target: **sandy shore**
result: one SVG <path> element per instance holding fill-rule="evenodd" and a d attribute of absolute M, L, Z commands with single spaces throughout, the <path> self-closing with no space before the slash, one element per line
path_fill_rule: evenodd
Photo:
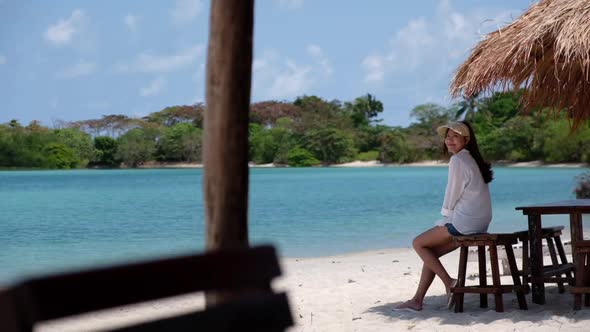
<path fill-rule="evenodd" d="M 411 163 L 400 164 L 398 163 L 382 163 L 376 160 L 368 161 L 356 161 L 328 166 L 330 167 L 393 167 L 397 166 L 420 167 L 426 167 L 447 166 L 448 162 L 441 160 L 430 160 Z M 537 167 L 570 168 L 580 168 L 589 167 L 589 165 L 584 163 L 570 163 L 546 164 L 540 161 L 532 161 L 528 162 L 508 163 L 499 163 L 494 166 L 517 167 Z M 204 166 L 200 163 L 185 163 L 163 162 L 148 162 L 137 167 L 139 168 L 201 168 Z M 287 167 L 289 166 L 282 165 L 278 166 L 272 163 L 266 164 L 259 164 L 249 163 L 249 167 L 258 168 L 281 167 Z"/>
<path fill-rule="evenodd" d="M 390 167 L 399 166 L 422 167 L 447 166 L 448 164 L 447 162 L 438 160 L 423 161 L 419 162 L 401 164 L 397 163 L 382 163 L 376 160 L 372 161 L 355 161 L 347 163 L 332 165 L 332 167 Z"/>
<path fill-rule="evenodd" d="M 531 303 L 531 294 L 527 295 L 528 311 L 519 310 L 514 293 L 504 295 L 505 313 L 496 313 L 493 308 L 493 297 L 489 297 L 490 309 L 479 309 L 479 296 L 470 294 L 465 295 L 465 313 L 456 314 L 446 308 L 446 298 L 443 285 L 439 280 L 435 280 L 425 300 L 424 310 L 420 312 L 392 311 L 395 305 L 411 297 L 418 282 L 421 269 L 420 259 L 411 249 L 385 249 L 366 252 L 318 258 L 291 258 L 282 260 L 283 276 L 272 285 L 275 290 L 288 292 L 292 313 L 296 323 L 289 331 L 492 331 L 587 331 L 590 323 L 590 307 L 577 312 L 572 310 L 573 298 L 569 293 L 559 294 L 554 286 L 547 286 L 547 305 L 539 305 Z M 204 298 L 199 294 L 191 294 L 186 296 L 152 302 L 42 324 L 35 330 L 45 332 L 94 331 L 202 308 Z M 458 250 L 441 259 L 452 276 L 456 276 L 458 263 Z M 477 265 L 471 262 L 468 266 L 468 285 L 477 275 Z M 503 282 L 509 283 L 511 277 L 503 276 Z M 492 283 L 488 263 L 488 282 Z"/>

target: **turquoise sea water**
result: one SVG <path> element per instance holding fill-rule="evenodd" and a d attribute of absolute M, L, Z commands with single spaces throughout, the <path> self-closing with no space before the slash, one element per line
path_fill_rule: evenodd
<path fill-rule="evenodd" d="M 28 275 L 94 264 L 102 264 L 204 249 L 204 214 L 202 196 L 202 169 L 168 169 L 161 170 L 0 171 L 0 284 Z M 274 243 L 284 257 L 317 256 L 390 247 L 408 247 L 415 235 L 432 226 L 434 220 L 438 219 L 446 182 L 447 169 L 443 167 L 388 167 L 384 168 L 319 168 L 251 169 L 249 221 L 251 243 Z M 585 170 L 558 168 L 499 168 L 495 169 L 496 179 L 491 185 L 494 218 L 490 231 L 514 231 L 526 228 L 526 218 L 513 208 L 519 205 L 569 199 L 573 198 L 574 177 Z M 567 217 L 548 218 L 546 224 L 567 224 Z"/>

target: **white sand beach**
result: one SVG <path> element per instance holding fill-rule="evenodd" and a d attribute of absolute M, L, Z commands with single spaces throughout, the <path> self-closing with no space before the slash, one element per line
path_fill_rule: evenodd
<path fill-rule="evenodd" d="M 402 164 L 398 163 L 382 163 L 377 160 L 365 161 L 356 160 L 351 162 L 330 165 L 329 167 L 362 168 L 363 167 L 392 167 L 396 166 L 413 167 L 423 167 L 448 166 L 447 162 L 443 160 L 428 160 L 410 163 L 406 163 Z M 541 161 L 530 161 L 528 162 L 506 163 L 499 163 L 500 166 L 513 167 L 542 167 L 565 168 L 586 168 L 590 166 L 585 163 L 568 163 L 546 164 Z M 139 165 L 138 168 L 203 168 L 203 164 L 199 163 L 171 162 L 146 162 L 146 163 Z M 248 167 L 255 168 L 284 167 L 289 167 L 286 165 L 276 165 L 272 163 L 264 164 L 257 164 L 250 162 Z M 317 166 L 321 168 L 325 166 Z"/>
<path fill-rule="evenodd" d="M 273 284 L 274 291 L 284 291 L 288 294 L 295 325 L 288 331 L 508 331 L 587 331 L 590 324 L 590 308 L 583 307 L 581 311 L 572 311 L 573 298 L 570 293 L 559 294 L 554 285 L 547 285 L 547 305 L 532 304 L 530 294 L 526 296 L 529 310 L 519 310 L 514 293 L 504 295 L 505 313 L 494 312 L 492 295 L 489 299 L 490 307 L 486 309 L 479 308 L 479 295 L 465 294 L 464 313 L 455 313 L 446 308 L 446 297 L 442 283 L 436 279 L 426 297 L 423 312 L 394 311 L 393 306 L 412 297 L 419 279 L 421 262 L 413 250 L 409 249 L 387 249 L 327 257 L 309 258 L 291 258 L 282 260 L 283 276 Z M 204 301 L 199 293 L 167 300 L 163 300 L 41 324 L 35 329 L 42 332 L 94 331 L 202 308 Z M 458 250 L 441 259 L 452 276 L 456 276 L 458 263 Z M 471 261 L 468 265 L 468 284 L 477 277 L 477 264 Z M 503 276 L 503 282 L 509 283 L 511 277 Z M 491 279 L 488 265 L 488 279 L 491 284 Z"/>
<path fill-rule="evenodd" d="M 385 165 L 376 160 L 368 161 L 357 161 L 359 160 L 351 162 L 346 163 L 338 164 L 333 165 L 333 167 L 381 167 Z"/>

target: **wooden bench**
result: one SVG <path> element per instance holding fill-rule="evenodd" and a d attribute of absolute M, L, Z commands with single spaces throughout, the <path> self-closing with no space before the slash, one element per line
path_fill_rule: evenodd
<path fill-rule="evenodd" d="M 283 331 L 293 323 L 286 295 L 272 293 L 270 281 L 281 274 L 274 247 L 264 246 L 241 250 L 218 251 L 89 270 L 31 279 L 0 291 L 0 332 L 33 332 L 34 325 L 40 322 L 125 305 L 200 291 L 229 291 L 241 294 L 230 301 L 209 307 L 204 310 L 122 328 L 114 331 L 243 331 L 247 330 L 266 331 Z"/>
<path fill-rule="evenodd" d="M 557 283 L 559 292 L 564 294 L 565 290 L 563 283 L 566 282 L 572 286 L 574 282 L 574 278 L 572 273 L 574 269 L 574 265 L 568 262 L 561 238 L 563 226 L 557 226 L 553 227 L 541 228 L 542 238 L 546 241 L 551 259 L 551 265 L 544 265 L 543 272 L 542 282 L 547 283 Z M 527 230 L 514 233 L 522 243 L 522 270 L 519 272 L 523 279 L 523 284 L 528 285 L 531 273 L 530 268 L 529 241 L 529 235 Z M 565 278 L 561 276 L 565 274 Z"/>
<path fill-rule="evenodd" d="M 575 242 L 575 249 L 574 254 L 576 258 L 575 279 L 575 286 L 570 287 L 570 291 L 574 296 L 574 310 L 581 310 L 582 296 L 584 293 L 584 306 L 590 306 L 590 240 L 579 240 Z"/>
<path fill-rule="evenodd" d="M 504 293 L 516 292 L 520 309 L 527 310 L 527 305 L 525 295 L 527 289 L 521 283 L 512 246 L 513 244 L 517 243 L 517 237 L 513 234 L 480 234 L 476 235 L 456 236 L 453 239 L 460 248 L 460 256 L 458 276 L 458 281 L 455 287 L 450 288 L 455 300 L 455 312 L 463 312 L 464 296 L 465 293 L 471 293 L 480 294 L 480 307 L 487 308 L 488 304 L 487 299 L 487 294 L 494 294 L 495 300 L 495 310 L 498 312 L 504 312 L 503 297 Z M 466 286 L 466 271 L 469 247 L 474 246 L 478 248 L 479 278 L 479 284 L 475 285 Z M 502 285 L 500 275 L 497 247 L 502 246 L 505 248 L 513 282 L 513 285 Z M 487 285 L 486 254 L 486 247 L 489 249 L 492 274 L 492 285 Z"/>

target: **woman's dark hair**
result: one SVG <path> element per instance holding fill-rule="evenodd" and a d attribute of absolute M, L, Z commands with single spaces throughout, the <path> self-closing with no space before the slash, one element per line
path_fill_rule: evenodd
<path fill-rule="evenodd" d="M 477 164 L 481 174 L 485 183 L 490 183 L 493 179 L 493 172 L 491 168 L 491 164 L 485 161 L 480 153 L 475 134 L 469 122 L 465 121 L 459 121 L 466 125 L 469 130 L 469 135 L 470 137 L 465 147 L 470 153 L 473 158 Z M 443 142 L 443 153 L 448 156 L 448 151 L 445 144 Z"/>

